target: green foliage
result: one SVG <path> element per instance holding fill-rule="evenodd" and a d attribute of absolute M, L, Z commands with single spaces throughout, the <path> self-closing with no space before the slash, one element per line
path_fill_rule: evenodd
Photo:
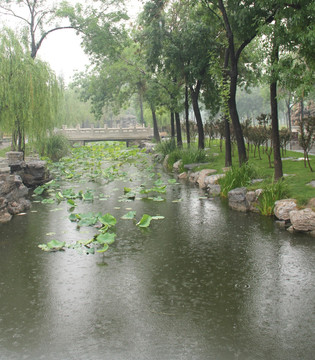
<path fill-rule="evenodd" d="M 275 202 L 282 199 L 287 198 L 289 194 L 288 187 L 284 180 L 280 180 L 276 182 L 272 179 L 272 183 L 264 186 L 263 190 L 260 196 L 259 197 L 259 203 L 258 207 L 262 215 L 273 215 L 274 211 Z"/>
<path fill-rule="evenodd" d="M 67 245 L 65 244 L 67 243 L 56 240 L 52 240 L 46 244 L 40 244 L 38 247 L 42 249 L 43 251 L 50 252 L 64 250 L 64 247 Z"/>
<path fill-rule="evenodd" d="M 0 39 L 0 75 L 1 79 L 0 86 L 0 123 L 2 130 L 12 133 L 12 145 L 15 150 L 25 151 L 25 140 L 27 136 L 29 142 L 35 141 L 41 139 L 46 136 L 46 132 L 54 127 L 61 91 L 60 86 L 55 75 L 46 63 L 36 59 L 32 59 L 29 52 L 16 36 L 13 31 L 5 29 L 1 32 Z"/>
<path fill-rule="evenodd" d="M 251 164 L 246 163 L 239 167 L 233 167 L 226 173 L 225 177 L 219 179 L 219 183 L 221 187 L 221 192 L 222 196 L 227 197 L 230 190 L 240 187 L 246 187 L 250 185 L 252 179 L 256 177 L 257 172 Z"/>
<path fill-rule="evenodd" d="M 65 136 L 56 134 L 53 134 L 47 138 L 44 145 L 45 147 L 44 154 L 48 157 L 54 162 L 58 161 L 69 154 L 69 150 L 70 146 L 69 142 Z"/>
<path fill-rule="evenodd" d="M 179 160 L 182 160 L 180 171 L 184 171 L 184 165 L 189 164 L 207 162 L 209 159 L 205 150 L 191 147 L 192 148 L 184 149 L 177 149 L 169 154 L 168 161 L 168 169 L 172 169 L 174 163 Z"/>
<path fill-rule="evenodd" d="M 165 156 L 169 154 L 175 150 L 176 150 L 176 144 L 175 139 L 172 139 L 168 140 L 162 141 L 156 145 L 156 150 L 158 153 L 162 153 Z"/>

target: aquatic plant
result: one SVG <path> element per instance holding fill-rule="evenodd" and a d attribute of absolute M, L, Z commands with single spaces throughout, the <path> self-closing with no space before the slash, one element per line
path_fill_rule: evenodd
<path fill-rule="evenodd" d="M 46 139 L 45 142 L 44 154 L 54 162 L 58 161 L 62 158 L 69 154 L 70 145 L 69 142 L 65 136 L 61 135 L 53 134 Z"/>
<path fill-rule="evenodd" d="M 255 178 L 257 173 L 253 166 L 245 162 L 241 167 L 233 167 L 228 171 L 226 173 L 225 177 L 218 180 L 221 187 L 221 196 L 228 197 L 228 192 L 235 188 L 248 186 L 253 178 Z"/>
<path fill-rule="evenodd" d="M 278 180 L 276 183 L 273 179 L 271 184 L 265 185 L 262 192 L 259 197 L 258 200 L 259 201 L 258 208 L 261 214 L 264 215 L 269 216 L 274 214 L 274 210 L 275 202 L 282 199 L 287 198 L 289 195 L 288 187 L 285 181 L 283 180 Z"/>

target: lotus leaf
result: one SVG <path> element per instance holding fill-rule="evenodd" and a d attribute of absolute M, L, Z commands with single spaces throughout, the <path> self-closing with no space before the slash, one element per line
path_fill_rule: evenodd
<path fill-rule="evenodd" d="M 140 227 L 145 228 L 149 226 L 152 219 L 152 217 L 150 215 L 146 214 L 144 214 L 141 219 L 136 225 Z"/>
<path fill-rule="evenodd" d="M 129 212 L 121 217 L 121 219 L 134 219 L 135 215 L 136 215 L 136 211 L 129 211 Z"/>

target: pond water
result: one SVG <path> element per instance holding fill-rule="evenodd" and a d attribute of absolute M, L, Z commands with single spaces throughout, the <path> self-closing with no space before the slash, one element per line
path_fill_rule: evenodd
<path fill-rule="evenodd" d="M 107 185 L 94 183 L 87 184 L 96 192 L 106 192 L 110 197 L 78 204 L 77 212 L 90 211 L 109 212 L 117 218 L 116 241 L 105 254 L 83 255 L 73 249 L 51 253 L 42 252 L 37 245 L 53 239 L 72 242 L 93 236 L 97 230 L 90 227 L 77 229 L 76 224 L 69 221 L 69 206 L 63 201 L 59 205 L 35 203 L 25 216 L 15 216 L 11 222 L 0 226 L 0 359 L 50 359 L 166 360 L 291 359 L 314 359 L 315 242 L 312 238 L 290 234 L 276 227 L 272 219 L 253 214 L 245 214 L 232 211 L 219 199 L 206 199 L 199 189 L 185 184 L 168 185 L 164 202 L 137 199 L 131 202 L 120 201 L 124 186 L 131 186 L 127 179 L 121 179 Z M 164 220 L 154 220 L 148 229 L 140 229 L 133 220 L 119 219 L 131 209 L 137 212 L 137 220 L 143 213 L 164 216 Z M 162 173 L 162 177 L 167 183 L 167 175 Z M 85 184 L 77 184 L 77 190 Z"/>

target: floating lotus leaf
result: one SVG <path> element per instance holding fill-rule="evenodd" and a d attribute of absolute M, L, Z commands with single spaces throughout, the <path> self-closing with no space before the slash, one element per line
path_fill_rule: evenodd
<path fill-rule="evenodd" d="M 150 226 L 150 225 L 152 218 L 150 215 L 146 214 L 144 214 L 141 219 L 136 225 L 140 227 L 145 228 L 149 226 Z"/>
<path fill-rule="evenodd" d="M 136 211 L 129 211 L 129 212 L 122 216 L 121 219 L 134 219 L 135 215 L 136 215 Z"/>

